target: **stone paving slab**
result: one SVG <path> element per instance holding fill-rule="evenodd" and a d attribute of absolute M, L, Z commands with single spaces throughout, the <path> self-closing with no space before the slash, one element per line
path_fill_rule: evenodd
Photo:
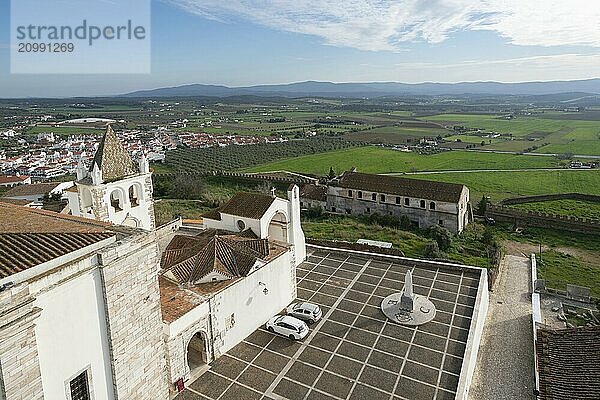
<path fill-rule="evenodd" d="M 478 273 L 467 271 L 414 269 L 415 286 L 422 294 L 430 297 L 439 311 L 432 322 L 420 327 L 406 327 L 389 322 L 378 307 L 387 295 L 402 290 L 404 275 L 408 268 L 399 264 L 336 252 L 316 251 L 298 269 L 298 300 L 314 302 L 323 308 L 324 319 L 310 327 L 309 336 L 299 343 L 268 332 L 261 327 L 233 349 L 212 364 L 209 370 L 180 395 L 177 400 L 200 399 L 206 400 L 243 399 L 306 399 L 346 400 L 350 399 L 425 400 L 454 398 L 460 372 L 478 284 Z"/>

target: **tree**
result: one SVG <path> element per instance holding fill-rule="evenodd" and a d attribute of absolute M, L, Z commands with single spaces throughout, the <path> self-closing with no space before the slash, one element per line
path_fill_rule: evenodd
<path fill-rule="evenodd" d="M 330 170 L 328 176 L 329 179 L 334 179 L 336 176 L 336 174 L 333 168 L 334 167 L 330 167 Z"/>
<path fill-rule="evenodd" d="M 482 242 L 487 245 L 492 247 L 495 243 L 495 236 L 493 230 L 488 226 L 487 226 L 484 231 L 483 235 L 482 236 Z"/>
<path fill-rule="evenodd" d="M 487 211 L 488 201 L 487 197 L 484 195 L 478 203 L 477 206 L 476 210 L 478 215 L 485 215 L 486 211 Z"/>
<path fill-rule="evenodd" d="M 452 244 L 453 234 L 447 229 L 438 225 L 433 225 L 428 230 L 428 236 L 436 242 L 440 250 L 445 251 L 449 250 Z"/>
<path fill-rule="evenodd" d="M 428 259 L 437 259 L 444 258 L 445 255 L 440 250 L 437 242 L 433 240 L 430 240 L 426 245 L 424 251 L 424 257 Z"/>

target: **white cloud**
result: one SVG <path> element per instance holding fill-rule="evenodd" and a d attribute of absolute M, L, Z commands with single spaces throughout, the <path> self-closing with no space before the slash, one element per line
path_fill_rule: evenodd
<path fill-rule="evenodd" d="M 395 51 L 402 48 L 403 43 L 415 41 L 440 43 L 459 30 L 488 30 L 496 32 L 513 44 L 549 46 L 566 45 L 582 45 L 600 47 L 600 1 L 592 0 L 360 0 L 165 0 L 193 13 L 212 19 L 223 21 L 244 20 L 275 29 L 317 36 L 323 39 L 326 44 L 374 51 L 385 50 Z"/>

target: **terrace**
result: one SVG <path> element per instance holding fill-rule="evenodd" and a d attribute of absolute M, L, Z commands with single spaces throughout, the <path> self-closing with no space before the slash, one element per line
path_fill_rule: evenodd
<path fill-rule="evenodd" d="M 477 353 L 478 340 L 485 316 L 487 301 L 487 282 L 485 270 L 354 252 L 310 247 L 311 255 L 297 269 L 298 299 L 321 305 L 324 315 L 321 321 L 310 327 L 311 332 L 303 341 L 293 342 L 260 328 L 227 353 L 213 362 L 209 370 L 187 388 L 177 399 L 359 399 L 417 400 L 462 398 L 467 392 Z M 398 325 L 388 320 L 379 308 L 384 297 L 402 290 L 405 272 L 412 268 L 415 294 L 428 296 L 438 309 L 433 321 L 415 328 Z"/>

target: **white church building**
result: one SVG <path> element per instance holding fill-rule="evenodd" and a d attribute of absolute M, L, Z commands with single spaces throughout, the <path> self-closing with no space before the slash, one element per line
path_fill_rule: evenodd
<path fill-rule="evenodd" d="M 0 399 L 101 400 L 168 399 L 206 368 L 209 363 L 236 345 L 270 317 L 280 311 L 296 297 L 296 266 L 304 260 L 306 253 L 304 237 L 300 224 L 299 190 L 296 186 L 289 187 L 287 199 L 257 194 L 239 193 L 227 204 L 206 216 L 202 226 L 186 227 L 179 220 L 157 229 L 154 220 L 151 174 L 145 159 L 135 164 L 109 126 L 90 168 L 80 167 L 74 189 L 68 192 L 70 215 L 56 213 L 0 203 Z"/>

